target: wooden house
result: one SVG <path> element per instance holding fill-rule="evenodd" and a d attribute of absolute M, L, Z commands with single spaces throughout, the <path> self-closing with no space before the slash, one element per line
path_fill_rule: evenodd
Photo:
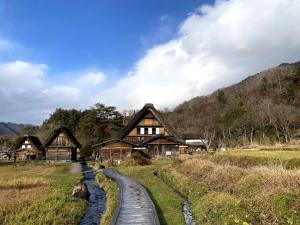
<path fill-rule="evenodd" d="M 97 153 L 96 159 L 101 161 L 106 160 L 111 160 L 120 161 L 129 156 L 134 148 L 135 147 L 137 147 L 137 145 L 131 142 L 125 140 L 119 139 L 111 139 L 95 145 L 93 146 L 98 150 Z"/>
<path fill-rule="evenodd" d="M 44 149 L 38 137 L 34 136 L 27 135 L 23 137 L 18 139 L 15 145 L 13 150 L 14 158 L 19 161 L 28 160 L 40 160 L 44 159 L 45 155 Z"/>
<path fill-rule="evenodd" d="M 46 142 L 44 146 L 46 151 L 46 159 L 49 160 L 64 160 L 69 161 L 69 160 L 73 161 L 77 160 L 77 152 L 81 146 L 81 145 L 77 140 L 70 129 L 67 127 L 61 127 L 57 129 L 53 131 L 53 132 Z"/>
<path fill-rule="evenodd" d="M 119 139 L 115 139 L 107 141 L 94 145 L 98 154 L 100 160 L 121 160 L 130 155 L 134 151 L 142 151 L 153 157 L 162 156 L 176 156 L 182 153 L 186 153 L 187 146 L 179 139 L 173 130 L 166 122 L 152 104 L 148 103 L 136 114 L 124 129 Z M 121 152 L 120 149 L 126 149 Z"/>

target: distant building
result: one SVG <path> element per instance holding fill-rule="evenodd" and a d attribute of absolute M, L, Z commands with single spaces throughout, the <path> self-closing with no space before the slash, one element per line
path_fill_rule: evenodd
<path fill-rule="evenodd" d="M 64 160 L 69 161 L 69 160 L 73 161 L 77 160 L 77 152 L 81 146 L 81 145 L 75 137 L 72 132 L 68 127 L 61 127 L 57 129 L 53 131 L 53 132 L 46 142 L 44 146 L 46 151 L 46 159 L 49 160 Z"/>
<path fill-rule="evenodd" d="M 206 150 L 206 147 L 207 141 L 205 137 L 201 135 L 197 134 L 184 134 L 183 133 L 182 138 L 187 146 L 189 146 L 189 150 L 192 151 L 199 151 Z"/>
<path fill-rule="evenodd" d="M 1 148 L 0 146 L 0 160 L 9 160 L 11 156 L 11 150 L 7 147 L 2 146 Z"/>
<path fill-rule="evenodd" d="M 96 148 L 97 155 L 100 160 L 121 160 L 128 156 L 135 151 L 141 151 L 153 157 L 162 156 L 176 156 L 187 153 L 187 147 L 182 139 L 181 141 L 173 130 L 166 122 L 152 104 L 146 104 L 129 122 L 118 139 L 107 140 L 93 146 Z"/>
<path fill-rule="evenodd" d="M 43 148 L 41 143 L 38 137 L 29 135 L 27 135 L 23 137 L 18 139 L 13 149 L 14 158 L 19 161 L 28 160 L 41 160 L 44 158 L 45 154 L 44 148 Z"/>

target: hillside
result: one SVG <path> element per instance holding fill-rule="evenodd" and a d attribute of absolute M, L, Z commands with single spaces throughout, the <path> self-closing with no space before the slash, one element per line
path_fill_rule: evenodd
<path fill-rule="evenodd" d="M 0 122 L 0 136 L 3 135 L 12 135 L 16 134 L 20 131 L 28 125 L 21 124 L 17 124 L 8 122 L 9 123 Z"/>
<path fill-rule="evenodd" d="M 252 76 L 236 84 L 216 91 L 210 95 L 198 97 L 192 99 L 181 104 L 172 112 L 166 113 L 166 116 L 170 124 L 177 130 L 179 134 L 186 133 L 200 133 L 206 136 L 213 144 L 218 145 L 221 143 L 231 146 L 244 145 L 255 142 L 264 143 L 289 142 L 296 133 L 300 126 L 300 62 L 296 63 L 290 64 L 285 63 Z"/>

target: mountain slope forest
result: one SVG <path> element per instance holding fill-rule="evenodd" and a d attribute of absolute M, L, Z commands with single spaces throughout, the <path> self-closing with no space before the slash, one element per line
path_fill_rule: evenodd
<path fill-rule="evenodd" d="M 255 143 L 261 144 L 286 143 L 290 142 L 293 136 L 299 134 L 300 122 L 300 62 L 292 64 L 282 64 L 279 66 L 249 77 L 239 83 L 226 88 L 221 89 L 207 96 L 197 97 L 178 106 L 171 112 L 166 113 L 165 116 L 169 122 L 180 134 L 185 133 L 200 133 L 209 140 L 209 145 L 219 146 L 221 143 L 232 147 L 249 145 Z"/>
<path fill-rule="evenodd" d="M 9 123 L 0 122 L 0 136 L 3 135 L 12 135 L 16 134 L 28 125 L 21 124 L 17 124 L 8 122 Z"/>
<path fill-rule="evenodd" d="M 178 106 L 172 111 L 165 111 L 163 114 L 169 124 L 177 131 L 178 135 L 185 133 L 194 133 L 201 134 L 208 139 L 208 147 L 215 148 L 224 144 L 229 147 L 240 147 L 255 143 L 262 144 L 288 143 L 300 130 L 300 62 L 292 64 L 283 64 L 279 66 L 249 77 L 239 83 L 226 88 L 221 89 L 207 96 L 197 97 Z M 58 109 L 46 119 L 40 127 L 31 126 L 27 126 L 19 132 L 19 135 L 30 134 L 39 136 L 42 142 L 45 142 L 52 130 L 59 126 L 69 126 L 86 149 L 88 154 L 92 152 L 91 145 L 109 138 L 117 137 L 130 118 L 125 117 L 112 106 L 108 106 L 98 103 L 91 108 L 82 111 L 74 109 Z M 7 143 L 1 138 L 0 143 Z"/>

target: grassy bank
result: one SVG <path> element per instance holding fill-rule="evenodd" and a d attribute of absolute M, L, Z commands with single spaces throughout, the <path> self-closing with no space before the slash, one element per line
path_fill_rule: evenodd
<path fill-rule="evenodd" d="M 240 166 L 230 165 L 216 162 L 214 156 L 203 155 L 205 156 L 196 156 L 180 161 L 167 168 L 160 170 L 159 175 L 164 181 L 185 195 L 191 203 L 192 209 L 197 221 L 202 224 L 239 224 L 243 225 L 252 224 L 275 224 L 279 225 L 290 224 L 300 224 L 300 170 L 288 170 L 281 167 L 268 167 L 264 166 L 243 168 Z"/>
<path fill-rule="evenodd" d="M 212 160 L 217 163 L 227 164 L 234 165 L 241 167 L 264 166 L 281 166 L 287 169 L 293 169 L 297 168 L 300 169 L 300 151 L 269 151 L 247 150 L 242 150 L 238 151 L 236 150 L 234 151 L 218 152 L 213 156 Z"/>
<path fill-rule="evenodd" d="M 149 194 L 155 205 L 161 225 L 165 224 L 174 225 L 184 224 L 184 220 L 182 212 L 182 202 L 180 198 L 169 186 L 164 183 L 161 179 L 154 175 L 154 171 L 160 169 L 162 165 L 169 164 L 170 161 L 157 161 L 152 164 L 153 165 L 141 166 L 118 167 L 119 171 L 124 174 L 130 176 L 145 186 Z"/>
<path fill-rule="evenodd" d="M 117 206 L 119 197 L 119 190 L 117 184 L 112 180 L 108 178 L 102 173 L 101 172 L 97 174 L 96 178 L 99 185 L 106 193 L 107 200 L 106 205 L 106 209 L 101 219 L 101 225 L 109 225 L 112 218 L 114 214 L 114 212 Z"/>
<path fill-rule="evenodd" d="M 14 225 L 17 224 L 26 224 L 30 225 L 37 224 L 56 224 L 62 225 L 77 224 L 83 215 L 86 206 L 86 202 L 72 197 L 71 195 L 73 187 L 82 178 L 81 174 L 69 174 L 70 164 L 50 165 L 35 163 L 27 163 L 23 164 L 0 166 L 0 224 Z"/>

